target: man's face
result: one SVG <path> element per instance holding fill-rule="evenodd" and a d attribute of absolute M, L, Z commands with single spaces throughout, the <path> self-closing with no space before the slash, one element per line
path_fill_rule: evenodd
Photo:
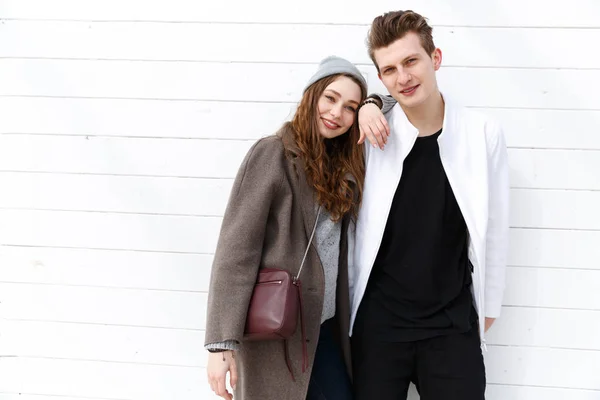
<path fill-rule="evenodd" d="M 442 56 L 440 50 L 436 49 L 432 54 L 428 54 L 422 46 L 418 34 L 409 31 L 403 38 L 397 40 L 388 46 L 374 51 L 374 56 L 379 68 L 379 77 L 389 92 L 399 103 L 404 108 L 414 108 L 425 104 L 438 90 L 435 72 L 440 68 Z"/>

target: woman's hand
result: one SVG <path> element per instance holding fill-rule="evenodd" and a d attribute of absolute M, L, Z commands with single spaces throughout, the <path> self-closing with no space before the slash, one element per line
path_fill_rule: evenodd
<path fill-rule="evenodd" d="M 226 376 L 229 371 L 230 377 L 230 387 L 235 388 L 238 378 L 234 352 L 232 351 L 223 351 L 225 352 L 209 353 L 207 370 L 208 380 L 211 388 L 216 394 L 224 399 L 231 400 L 233 399 L 233 394 L 228 392 L 226 388 Z"/>
<path fill-rule="evenodd" d="M 366 104 L 359 109 L 358 119 L 360 131 L 360 138 L 357 144 L 362 144 L 367 138 L 374 147 L 378 147 L 383 150 L 384 147 L 387 142 L 387 139 L 390 134 L 390 130 L 387 121 L 385 117 L 377 105 L 373 104 Z"/>

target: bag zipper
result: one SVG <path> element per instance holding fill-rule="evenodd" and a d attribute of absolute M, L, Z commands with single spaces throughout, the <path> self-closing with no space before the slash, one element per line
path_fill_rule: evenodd
<path fill-rule="evenodd" d="M 272 281 L 258 282 L 257 285 L 271 285 L 282 284 L 283 281 L 281 280 L 274 280 Z"/>

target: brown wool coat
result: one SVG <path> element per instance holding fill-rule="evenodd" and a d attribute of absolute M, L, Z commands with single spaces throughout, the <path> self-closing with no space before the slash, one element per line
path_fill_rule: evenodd
<path fill-rule="evenodd" d="M 285 362 L 283 341 L 243 342 L 243 335 L 247 309 L 259 268 L 269 267 L 288 269 L 293 275 L 298 270 L 316 219 L 314 191 L 307 185 L 302 159 L 286 154 L 286 150 L 297 155 L 297 148 L 288 129 L 284 128 L 276 135 L 259 140 L 251 149 L 242 164 L 235 181 L 223 222 L 213 265 L 209 292 L 205 344 L 234 339 L 242 344 L 236 355 L 239 376 L 234 398 L 238 400 L 305 400 L 319 335 L 324 294 L 324 278 L 322 266 L 315 246 L 311 245 L 301 277 L 309 361 L 309 368 L 304 374 L 301 369 L 302 355 L 300 324 L 289 342 L 290 354 L 295 381 L 292 380 Z M 347 255 L 347 231 L 349 216 L 343 218 L 337 290 L 336 318 L 342 350 L 348 371 L 350 371 L 349 316 L 349 301 Z"/>

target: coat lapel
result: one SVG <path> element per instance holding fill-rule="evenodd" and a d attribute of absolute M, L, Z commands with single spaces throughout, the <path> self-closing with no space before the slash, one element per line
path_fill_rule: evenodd
<path fill-rule="evenodd" d="M 296 167 L 300 196 L 300 200 L 304 219 L 304 223 L 307 239 L 310 238 L 314 225 L 316 222 L 316 196 L 313 188 L 308 185 L 305 172 L 305 166 L 303 161 L 300 157 L 296 157 L 294 162 Z"/>
<path fill-rule="evenodd" d="M 291 153 L 291 162 L 293 163 L 296 174 L 297 184 L 302 212 L 305 231 L 308 240 L 309 239 L 316 221 L 316 198 L 314 190 L 308 183 L 305 171 L 305 165 L 303 160 L 298 156 L 299 150 L 295 142 L 291 129 L 287 125 L 282 128 L 278 134 L 282 139 L 284 146 L 289 153 Z"/>

